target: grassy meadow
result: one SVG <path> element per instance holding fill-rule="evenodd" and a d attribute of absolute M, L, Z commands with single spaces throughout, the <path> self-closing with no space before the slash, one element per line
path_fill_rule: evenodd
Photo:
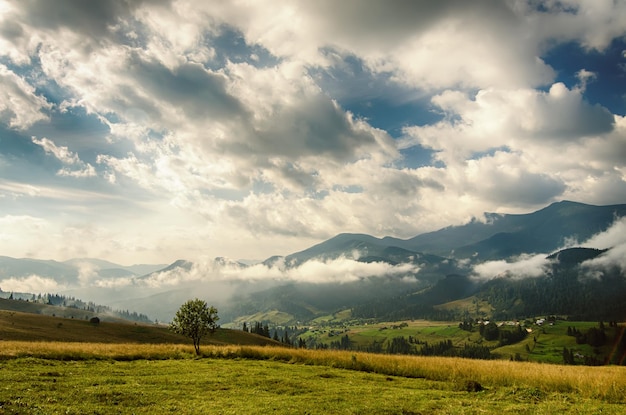
<path fill-rule="evenodd" d="M 474 360 L 457 358 L 371 354 L 360 352 L 285 348 L 266 338 L 237 330 L 219 329 L 213 336 L 203 339 L 200 356 L 196 355 L 190 340 L 173 334 L 162 326 L 105 322 L 95 325 L 87 321 L 0 310 L 0 414 L 152 414 L 156 412 L 186 414 L 210 413 L 215 414 L 537 414 L 569 413 L 592 414 L 623 414 L 626 407 L 626 367 L 615 366 L 593 367 L 496 360 Z M 417 334 L 421 340 L 434 341 L 451 338 L 460 343 L 475 334 L 462 331 L 454 323 L 434 325 L 424 320 L 400 325 L 396 323 L 351 327 L 348 333 L 366 340 Z M 542 330 L 531 354 L 562 347 L 554 342 L 573 340 L 559 333 L 568 327 L 555 325 Z"/>
<path fill-rule="evenodd" d="M 0 340 L 47 342 L 47 341 L 58 342 L 121 343 L 154 344 L 183 344 L 189 341 L 186 337 L 173 333 L 165 326 L 127 322 L 119 323 L 105 321 L 95 325 L 84 319 L 63 318 L 15 311 L 0 310 Z M 254 345 L 277 344 L 276 342 L 265 337 L 247 333 L 237 330 L 220 329 L 212 336 L 204 341 L 210 344 L 233 344 Z"/>
<path fill-rule="evenodd" d="M 359 414 L 446 414 L 513 413 L 517 414 L 582 413 L 623 413 L 626 403 L 626 368 L 547 365 L 527 362 L 483 361 L 453 358 L 381 355 L 335 351 L 320 351 L 262 346 L 228 346 L 204 345 L 201 356 L 195 356 L 192 345 L 160 344 L 120 344 L 2 341 L 0 354 L 0 413 L 82 414 L 87 413 L 200 413 Z"/>
<path fill-rule="evenodd" d="M 317 345 L 329 345 L 334 341 L 339 341 L 341 337 L 347 335 L 355 349 L 363 349 L 375 342 L 385 346 L 395 337 L 411 338 L 421 344 L 425 343 L 434 344 L 444 341 L 450 340 L 455 348 L 462 348 L 466 345 L 477 345 L 489 347 L 494 358 L 507 359 L 515 358 L 527 361 L 558 364 L 563 363 L 563 347 L 580 355 L 597 357 L 601 362 L 606 356 L 613 357 L 614 328 L 606 327 L 609 339 L 605 346 L 593 347 L 587 344 L 577 344 L 575 337 L 567 335 L 567 327 L 574 327 L 582 333 L 593 327 L 598 327 L 598 322 L 581 322 L 558 320 L 553 323 L 540 326 L 528 321 L 526 327 L 532 330 L 525 339 L 511 345 L 499 346 L 498 340 L 487 341 L 480 334 L 477 325 L 471 332 L 459 328 L 459 322 L 450 322 L 419 320 L 396 322 L 360 323 L 347 321 L 339 322 L 334 315 L 316 321 L 316 326 L 299 336 L 306 340 L 314 339 Z M 578 358 L 577 363 L 582 364 L 584 359 Z M 622 356 L 620 361 L 626 361 L 626 356 Z"/>

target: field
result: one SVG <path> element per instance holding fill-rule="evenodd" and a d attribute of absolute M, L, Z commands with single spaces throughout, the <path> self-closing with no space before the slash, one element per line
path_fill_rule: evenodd
<path fill-rule="evenodd" d="M 626 405 L 626 366 L 591 367 L 496 360 L 485 361 L 455 358 L 374 354 L 349 351 L 310 350 L 279 347 L 270 339 L 236 330 L 221 329 L 201 343 L 201 355 L 197 357 L 189 340 L 175 335 L 162 326 L 104 322 L 94 325 L 86 321 L 7 311 L 0 313 L 0 414 L 151 414 L 156 412 L 187 414 L 207 413 L 224 414 L 461 414 L 550 414 L 555 413 L 622 414 Z M 351 334 L 365 339 L 419 333 L 420 339 L 431 341 L 447 338 L 460 342 L 476 334 L 464 332 L 451 323 L 435 326 L 424 320 L 404 324 L 392 323 L 349 328 Z M 541 330 L 532 354 L 561 347 L 562 331 L 568 328 L 555 325 Z"/>
<path fill-rule="evenodd" d="M 527 326 L 531 331 L 525 339 L 512 345 L 499 346 L 497 340 L 486 341 L 480 334 L 476 325 L 471 332 L 459 328 L 459 322 L 448 322 L 421 320 L 415 320 L 399 322 L 387 322 L 368 324 L 355 322 L 334 320 L 334 315 L 316 320 L 310 330 L 299 336 L 306 340 L 314 340 L 316 345 L 329 345 L 347 335 L 354 349 L 362 349 L 376 342 L 385 346 L 395 337 L 412 338 L 415 342 L 434 344 L 444 341 L 450 340 L 455 347 L 462 348 L 466 345 L 477 345 L 489 347 L 494 358 L 509 359 L 516 358 L 521 360 L 545 363 L 563 363 L 563 347 L 581 356 L 594 356 L 601 361 L 606 357 L 613 357 L 614 348 L 612 342 L 619 340 L 614 337 L 614 329 L 606 328 L 609 340 L 605 346 L 593 347 L 586 344 L 577 344 L 575 338 L 567 335 L 567 327 L 574 327 L 582 332 L 598 326 L 598 322 L 575 322 L 560 320 L 540 326 L 526 321 Z M 626 357 L 623 356 L 614 361 L 626 361 Z M 583 363 L 584 359 L 579 358 L 577 363 Z M 624 324 L 620 324 L 623 330 Z"/>
<path fill-rule="evenodd" d="M 417 414 L 421 413 L 460 414 L 496 413 L 537 414 L 546 413 L 622 413 L 626 402 L 626 371 L 620 367 L 578 367 L 499 361 L 493 362 L 448 358 L 408 357 L 332 351 L 319 351 L 253 346 L 204 346 L 202 358 L 195 357 L 191 345 L 130 345 L 41 342 L 3 342 L 0 354 L 0 413 L 82 414 L 87 413 L 214 413 L 231 414 L 254 413 L 334 413 L 338 414 L 377 413 Z"/>

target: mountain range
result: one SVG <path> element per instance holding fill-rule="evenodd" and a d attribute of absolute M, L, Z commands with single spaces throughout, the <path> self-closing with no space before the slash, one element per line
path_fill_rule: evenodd
<path fill-rule="evenodd" d="M 275 256 L 256 264 L 219 257 L 207 262 L 179 260 L 171 264 L 123 266 L 96 259 L 78 259 L 62 262 L 0 257 L 0 289 L 6 279 L 23 280 L 36 276 L 60 292 L 83 297 L 122 309 L 134 310 L 168 322 L 182 302 L 191 297 L 202 297 L 219 308 L 222 322 L 235 325 L 256 320 L 279 324 L 307 321 L 321 315 L 350 309 L 352 318 L 380 319 L 427 318 L 455 319 L 488 314 L 502 318 L 517 318 L 549 313 L 576 315 L 582 318 L 626 318 L 626 308 L 621 306 L 619 296 L 626 298 L 625 234 L 626 204 L 599 206 L 563 201 L 528 214 L 505 214 L 487 213 L 462 226 L 453 226 L 405 239 L 390 237 L 379 238 L 363 234 L 341 234 L 307 249 L 284 256 Z"/>

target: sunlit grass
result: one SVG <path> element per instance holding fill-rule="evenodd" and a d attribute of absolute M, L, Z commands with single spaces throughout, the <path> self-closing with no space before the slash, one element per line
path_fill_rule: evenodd
<path fill-rule="evenodd" d="M 469 381 L 477 382 L 487 388 L 499 387 L 532 388 L 547 393 L 574 393 L 582 398 L 595 399 L 616 403 L 626 403 L 626 368 L 613 366 L 603 367 L 589 367 L 539 364 L 530 362 L 484 361 L 458 358 L 386 355 L 338 351 L 297 349 L 277 347 L 245 346 L 221 346 L 207 345 L 201 347 L 202 358 L 262 360 L 281 362 L 292 364 L 320 366 L 409 378 L 417 378 L 433 381 L 449 382 L 461 388 Z M 192 345 L 161 345 L 41 342 L 20 342 L 6 341 L 1 343 L 0 359 L 35 358 L 64 361 L 103 360 L 125 361 L 142 360 L 196 359 Z"/>

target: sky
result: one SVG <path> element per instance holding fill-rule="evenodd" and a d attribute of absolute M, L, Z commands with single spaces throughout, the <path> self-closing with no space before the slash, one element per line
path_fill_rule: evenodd
<path fill-rule="evenodd" d="M 0 0 L 0 255 L 61 260 L 96 257 L 123 264 L 160 263 L 223 256 L 236 259 L 259 259 L 296 252 L 344 231 L 405 238 L 451 225 L 460 225 L 486 212 L 527 213 L 563 199 L 598 205 L 626 203 L 626 0 L 445 0 L 435 1 L 371 0 L 264 1 L 120 0 Z"/>

